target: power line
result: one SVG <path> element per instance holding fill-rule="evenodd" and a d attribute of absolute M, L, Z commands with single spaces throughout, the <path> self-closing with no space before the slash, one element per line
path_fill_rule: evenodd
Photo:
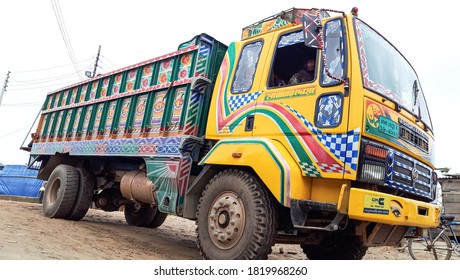
<path fill-rule="evenodd" d="M 52 70 L 54 69 L 66 67 L 70 65 L 73 65 L 73 63 L 68 64 L 56 66 L 53 66 L 51 67 L 39 69 L 29 70 L 14 71 L 11 73 L 18 74 L 28 73 L 35 72 L 42 72 L 48 70 Z M 94 58 L 87 58 L 87 59 L 79 61 L 77 61 L 78 64 L 84 62 L 92 60 Z"/>
<path fill-rule="evenodd" d="M 66 27 L 60 6 L 58 0 L 51 0 L 51 1 L 56 19 L 63 39 L 68 53 L 71 60 L 74 66 L 75 70 L 78 74 L 78 75 L 81 81 L 82 80 L 81 71 L 76 61 L 75 56 L 68 33 Z"/>
<path fill-rule="evenodd" d="M 14 86 L 34 85 L 37 84 L 49 83 L 55 81 L 71 78 L 76 76 L 76 74 L 77 73 L 74 72 L 54 77 L 49 77 L 40 79 L 26 80 L 20 80 L 12 79 L 11 81 L 11 85 Z"/>
<path fill-rule="evenodd" d="M 73 83 L 71 82 L 61 82 L 59 83 L 54 83 L 47 85 L 40 86 L 34 87 L 27 87 L 21 88 L 14 87 L 16 88 L 11 88 L 10 91 L 24 91 L 47 88 L 56 88 L 60 86 L 61 85 L 68 85 Z"/>
<path fill-rule="evenodd" d="M 3 104 L 2 106 L 14 107 L 31 106 L 38 106 L 43 104 L 43 102 L 36 102 L 34 103 L 11 103 Z"/>
<path fill-rule="evenodd" d="M 0 136 L 0 139 L 4 138 L 11 135 L 21 131 L 29 127 L 31 125 L 26 125 L 28 126 L 25 126 L 21 128 L 8 133 Z"/>
<path fill-rule="evenodd" d="M 121 67 L 119 67 L 109 59 L 103 55 L 101 53 L 101 61 L 103 61 L 103 59 L 108 60 L 106 61 L 113 65 L 113 68 L 117 69 Z"/>

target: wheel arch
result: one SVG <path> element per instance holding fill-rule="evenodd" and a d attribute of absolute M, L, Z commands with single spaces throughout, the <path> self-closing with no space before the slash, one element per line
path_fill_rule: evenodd
<path fill-rule="evenodd" d="M 202 160 L 199 164 L 205 166 L 201 173 L 195 180 L 187 193 L 186 205 L 184 215 L 190 218 L 194 217 L 199 198 L 207 183 L 220 171 L 227 168 L 234 168 L 243 169 L 252 173 L 258 178 L 280 204 L 289 208 L 291 198 L 296 197 L 304 198 L 309 195 L 308 178 L 303 177 L 299 168 L 296 162 L 280 142 L 273 141 L 263 138 L 242 138 L 240 139 L 225 139 L 218 142 Z"/>
<path fill-rule="evenodd" d="M 37 176 L 37 179 L 44 180 L 42 181 L 47 181 L 49 177 L 53 171 L 56 167 L 62 164 L 73 166 L 75 166 L 79 162 L 73 157 L 71 157 L 67 154 L 57 154 L 52 156 L 51 156 L 46 159 L 43 160 L 43 163 L 41 167 Z"/>

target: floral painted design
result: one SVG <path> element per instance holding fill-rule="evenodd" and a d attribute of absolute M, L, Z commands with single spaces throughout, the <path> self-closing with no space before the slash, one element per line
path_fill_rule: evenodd
<path fill-rule="evenodd" d="M 191 61 L 191 58 L 189 53 L 185 54 L 181 57 L 181 61 L 180 59 L 182 65 L 186 66 L 190 65 Z"/>
<path fill-rule="evenodd" d="M 167 73 L 162 73 L 159 78 L 160 83 L 166 83 L 168 81 L 168 77 Z"/>
<path fill-rule="evenodd" d="M 182 68 L 179 73 L 179 77 L 180 79 L 184 79 L 188 77 L 188 68 Z"/>

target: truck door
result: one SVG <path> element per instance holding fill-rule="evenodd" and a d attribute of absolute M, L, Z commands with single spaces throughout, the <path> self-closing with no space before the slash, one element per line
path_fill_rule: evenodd
<path fill-rule="evenodd" d="M 222 62 L 214 91 L 209 115 L 214 117 L 208 118 L 206 133 L 207 139 L 214 139 L 246 137 L 252 137 L 253 120 L 256 101 L 263 92 L 260 90 L 261 80 L 265 80 L 263 73 L 263 66 L 269 51 L 271 41 L 266 39 L 267 36 L 258 36 L 252 39 L 239 42 L 235 42 L 229 45 L 225 56 Z"/>
<path fill-rule="evenodd" d="M 274 36 L 271 50 L 272 62 L 267 64 L 265 71 L 267 78 L 265 89 L 258 100 L 254 122 L 253 136 L 269 138 L 280 142 L 287 148 L 298 163 L 304 176 L 332 178 L 343 178 L 345 174 L 352 174 L 356 172 L 359 131 L 348 131 L 349 97 L 342 82 L 327 75 L 320 50 L 315 48 L 307 47 L 304 41 L 302 30 L 293 28 Z M 325 24 L 325 29 L 328 33 L 327 40 L 329 44 L 326 48 L 328 71 L 342 80 L 346 75 L 346 57 L 345 38 L 342 31 L 343 25 L 342 19 L 334 19 Z"/>

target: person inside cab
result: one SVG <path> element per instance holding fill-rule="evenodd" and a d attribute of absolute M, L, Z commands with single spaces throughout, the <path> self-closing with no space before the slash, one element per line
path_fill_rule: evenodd
<path fill-rule="evenodd" d="M 290 85 L 303 83 L 312 81 L 314 80 L 315 72 L 314 74 L 315 68 L 315 60 L 313 59 L 308 59 L 307 61 L 299 71 L 292 75 L 290 79 L 288 84 Z"/>

